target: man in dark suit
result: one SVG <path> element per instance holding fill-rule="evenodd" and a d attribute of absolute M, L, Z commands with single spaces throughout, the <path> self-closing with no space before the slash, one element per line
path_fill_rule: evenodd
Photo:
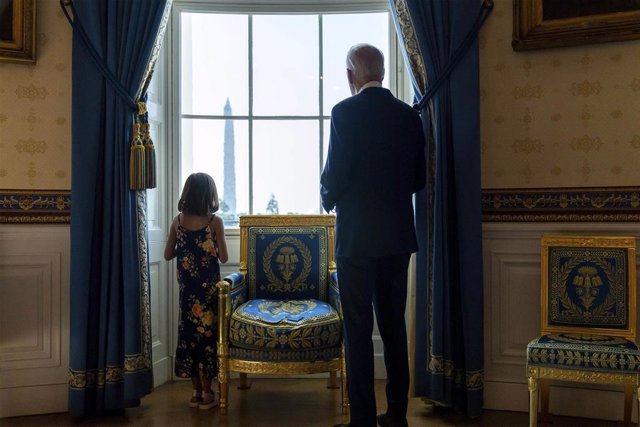
<path fill-rule="evenodd" d="M 352 96 L 337 104 L 332 111 L 329 150 L 327 159 L 321 178 L 321 196 L 324 209 L 328 212 L 335 209 L 337 215 L 336 234 L 336 252 L 338 276 L 344 323 L 348 390 L 351 407 L 351 423 L 343 426 L 376 427 L 376 407 L 374 388 L 374 363 L 372 337 L 373 323 L 373 307 L 384 346 L 384 357 L 387 373 L 386 395 L 388 412 L 377 416 L 377 422 L 382 426 L 407 426 L 406 414 L 408 401 L 409 373 L 405 313 L 407 290 L 407 270 L 411 254 L 417 250 L 413 213 L 412 194 L 424 188 L 426 180 L 425 141 L 418 112 L 399 100 L 381 85 L 384 75 L 384 57 L 378 49 L 370 45 L 363 44 L 351 47 L 347 56 L 347 75 Z"/>

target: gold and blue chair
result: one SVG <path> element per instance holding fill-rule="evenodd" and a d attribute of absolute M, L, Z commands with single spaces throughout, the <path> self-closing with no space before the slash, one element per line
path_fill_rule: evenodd
<path fill-rule="evenodd" d="M 534 339 L 527 346 L 527 371 L 530 402 L 530 427 L 537 426 L 539 394 L 542 418 L 548 418 L 550 380 L 581 382 L 589 384 L 610 384 L 624 387 L 624 423 L 629 426 L 631 418 L 633 395 L 640 385 L 640 351 L 635 343 L 636 333 L 636 254 L 635 237 L 579 236 L 544 236 L 541 241 L 541 336 Z"/>
<path fill-rule="evenodd" d="M 240 261 L 239 272 L 233 273 L 217 284 L 219 294 L 218 333 L 218 351 L 220 398 L 220 413 L 227 414 L 229 372 L 240 373 L 241 388 L 247 388 L 247 374 L 292 375 L 330 372 L 330 388 L 337 388 L 337 374 L 339 370 L 342 390 L 342 411 L 347 414 L 346 374 L 342 338 L 342 324 L 334 250 L 335 232 L 335 215 L 246 215 L 240 217 Z"/>

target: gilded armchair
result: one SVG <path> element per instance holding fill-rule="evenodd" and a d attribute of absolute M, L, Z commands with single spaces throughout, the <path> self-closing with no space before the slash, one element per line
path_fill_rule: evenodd
<path fill-rule="evenodd" d="M 217 284 L 219 291 L 219 313 L 218 354 L 221 415 L 227 413 L 229 372 L 240 372 L 241 388 L 247 388 L 246 374 L 292 375 L 330 372 L 330 386 L 337 388 L 337 372 L 341 371 L 342 413 L 348 412 L 348 400 L 346 392 L 346 372 L 342 344 L 342 324 L 334 252 L 334 229 L 335 217 L 331 215 L 246 215 L 240 217 L 240 271 L 229 275 Z"/>
<path fill-rule="evenodd" d="M 624 387 L 624 423 L 630 425 L 633 393 L 640 387 L 640 352 L 635 342 L 636 332 L 636 272 L 635 237 L 579 236 L 551 236 L 542 238 L 541 299 L 541 336 L 531 341 L 527 347 L 527 371 L 530 402 L 530 427 L 537 426 L 538 398 L 539 393 L 542 418 L 548 418 L 549 389 L 551 380 L 571 381 L 593 384 L 610 384 Z"/>

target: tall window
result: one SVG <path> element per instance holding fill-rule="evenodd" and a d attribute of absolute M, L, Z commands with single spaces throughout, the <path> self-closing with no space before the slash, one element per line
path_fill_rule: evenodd
<path fill-rule="evenodd" d="M 330 112 L 335 104 L 350 95 L 346 77 L 346 54 L 350 46 L 364 42 L 378 46 L 385 55 L 387 76 L 382 84 L 389 88 L 389 60 L 389 12 L 326 14 L 275 14 L 182 12 L 179 19 L 180 51 L 180 114 L 181 182 L 192 172 L 201 171 L 214 176 L 222 202 L 220 213 L 228 224 L 235 224 L 239 214 L 298 213 L 319 213 L 321 209 L 319 194 L 319 179 L 328 148 Z"/>

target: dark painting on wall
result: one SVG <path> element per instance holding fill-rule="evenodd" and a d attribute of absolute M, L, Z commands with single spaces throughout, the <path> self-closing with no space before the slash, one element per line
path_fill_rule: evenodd
<path fill-rule="evenodd" d="M 640 39 L 640 0 L 513 0 L 513 29 L 512 48 L 517 51 L 551 48 L 586 44 Z"/>
<path fill-rule="evenodd" d="M 0 0 L 0 42 L 13 42 L 14 40 L 13 29 L 14 31 L 13 22 L 13 0 Z"/>
<path fill-rule="evenodd" d="M 35 15 L 36 11 L 35 0 L 0 0 L 0 62 L 26 63 L 31 64 L 35 63 L 36 58 L 35 41 Z"/>

